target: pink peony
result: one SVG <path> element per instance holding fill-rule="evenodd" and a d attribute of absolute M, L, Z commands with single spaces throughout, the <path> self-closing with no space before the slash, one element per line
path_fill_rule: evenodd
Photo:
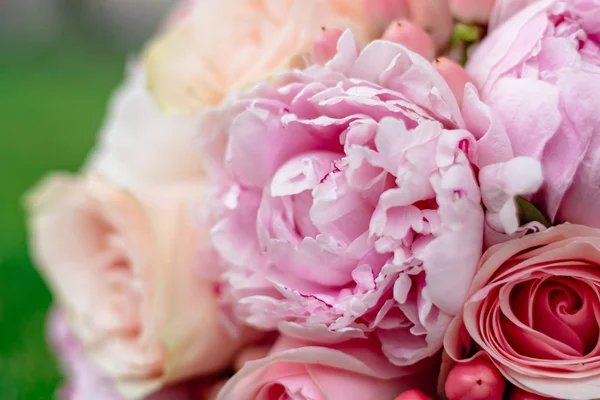
<path fill-rule="evenodd" d="M 578 225 L 564 224 L 548 230 L 492 247 L 483 256 L 462 313 L 454 319 L 446 335 L 444 346 L 450 357 L 446 361 L 441 371 L 448 371 L 451 360 L 468 364 L 470 360 L 488 356 L 502 374 L 517 387 L 536 394 L 564 399 L 600 399 L 600 230 Z M 456 368 L 448 375 L 447 391 L 452 386 L 450 381 Z"/>
<path fill-rule="evenodd" d="M 329 347 L 320 346 L 291 339 L 287 337 L 280 337 L 267 357 L 247 363 L 234 377 L 229 380 L 219 394 L 218 400 L 335 400 L 350 399 L 373 400 L 391 400 L 402 391 L 414 388 L 431 391 L 435 384 L 436 373 L 431 369 L 426 369 L 415 374 L 407 376 L 404 369 L 391 365 L 371 343 L 355 340 Z"/>
<path fill-rule="evenodd" d="M 600 2 L 593 0 L 545 0 L 533 2 L 518 13 L 513 13 L 528 2 L 499 0 L 496 10 L 501 10 L 506 15 L 514 14 L 493 32 L 472 55 L 467 68 L 479 88 L 482 100 L 497 113 L 510 139 L 509 148 L 518 156 L 528 156 L 541 162 L 544 179 L 543 186 L 528 197 L 553 223 L 570 222 L 600 227 L 600 203 L 596 199 L 600 182 L 600 68 Z M 511 218 L 509 210 L 505 210 L 500 219 Z M 494 151 L 503 151 L 504 146 L 496 145 Z M 482 196 L 486 199 L 486 190 L 482 187 Z"/>
<path fill-rule="evenodd" d="M 285 72 L 241 95 L 230 98 L 219 108 L 204 112 L 201 119 L 201 134 L 208 142 L 206 147 L 214 193 L 212 213 L 218 218 L 211 231 L 214 245 L 229 266 L 228 278 L 239 315 L 250 324 L 267 329 L 277 328 L 291 336 L 326 342 L 336 342 L 352 338 L 378 337 L 386 355 L 396 365 L 410 365 L 437 352 L 450 319 L 460 310 L 482 249 L 483 213 L 479 189 L 469 159 L 475 156 L 476 142 L 467 130 L 452 91 L 430 63 L 400 45 L 385 41 L 374 41 L 358 55 L 351 33 L 346 31 L 338 45 L 339 52 L 328 65 Z"/>
<path fill-rule="evenodd" d="M 529 5 L 539 0 L 495 0 L 491 13 L 489 24 L 489 29 L 491 30 L 495 29 L 511 17 Z"/>

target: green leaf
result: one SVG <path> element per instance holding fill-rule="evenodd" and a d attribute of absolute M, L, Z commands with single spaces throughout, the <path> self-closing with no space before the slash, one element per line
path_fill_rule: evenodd
<path fill-rule="evenodd" d="M 552 225 L 551 224 L 541 211 L 536 208 L 533 204 L 521 197 L 516 197 L 516 202 L 518 207 L 520 211 L 519 215 L 521 224 L 526 224 L 530 222 L 538 222 L 548 228 Z"/>
<path fill-rule="evenodd" d="M 454 29 L 454 41 L 464 41 L 470 43 L 476 42 L 482 38 L 483 34 L 483 30 L 480 26 L 474 25 L 469 25 L 462 23 L 456 23 Z"/>

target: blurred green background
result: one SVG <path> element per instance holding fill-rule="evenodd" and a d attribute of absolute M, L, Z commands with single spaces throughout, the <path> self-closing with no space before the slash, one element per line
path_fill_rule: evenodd
<path fill-rule="evenodd" d="M 24 211 L 22 207 L 22 195 L 50 170 L 76 171 L 93 145 L 97 131 L 101 124 L 110 95 L 123 76 L 126 57 L 154 27 L 168 6 L 169 0 L 158 3 L 154 10 L 148 10 L 148 1 L 117 0 L 129 7 L 130 21 L 116 23 L 109 15 L 91 12 L 86 1 L 10 0 L 0 3 L 0 311 L 0 400 L 51 400 L 60 379 L 57 365 L 47 348 L 44 329 L 46 314 L 51 302 L 50 295 L 34 268 L 28 254 Z M 136 15 L 135 6 L 144 6 L 144 15 Z M 25 2 L 31 6 L 29 19 L 23 8 Z M 51 2 L 55 2 L 53 11 L 44 11 Z M 51 13 L 45 20 L 41 12 Z M 127 28 L 119 31 L 119 24 Z M 124 16 L 116 10 L 115 15 Z"/>

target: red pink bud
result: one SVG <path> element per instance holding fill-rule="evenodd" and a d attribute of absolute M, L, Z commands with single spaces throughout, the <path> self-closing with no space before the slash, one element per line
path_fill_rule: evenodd
<path fill-rule="evenodd" d="M 330 29 L 323 27 L 321 31 L 317 36 L 313 42 L 311 54 L 313 63 L 324 64 L 332 59 L 336 53 L 338 41 L 343 32 L 339 29 Z"/>
<path fill-rule="evenodd" d="M 504 378 L 496 368 L 490 361 L 483 359 L 478 359 L 464 363 L 456 364 L 449 374 L 445 384 L 445 390 L 448 400 L 502 400 L 506 384 Z"/>
<path fill-rule="evenodd" d="M 445 80 L 458 101 L 459 105 L 462 103 L 465 85 L 469 82 L 471 82 L 471 78 L 461 65 L 447 58 L 443 57 L 435 60 L 433 64 L 436 69 Z"/>
<path fill-rule="evenodd" d="M 433 400 L 429 397 L 428 397 L 421 392 L 417 390 L 409 390 L 396 397 L 395 400 Z"/>
<path fill-rule="evenodd" d="M 403 20 L 404 21 L 393 22 L 383 34 L 382 39 L 394 42 L 405 46 L 411 50 L 421 55 L 428 60 L 432 60 L 435 56 L 435 48 L 431 37 L 419 26 L 409 21 Z"/>
<path fill-rule="evenodd" d="M 432 38 L 437 51 L 444 49 L 448 46 L 452 37 L 454 26 L 454 22 L 448 4 L 448 0 L 407 0 L 411 21 L 422 28 L 429 33 Z"/>

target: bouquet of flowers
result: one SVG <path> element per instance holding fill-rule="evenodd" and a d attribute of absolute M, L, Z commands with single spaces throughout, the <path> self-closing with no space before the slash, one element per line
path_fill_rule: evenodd
<path fill-rule="evenodd" d="M 52 174 L 28 196 L 32 253 L 55 298 L 55 307 L 49 319 L 49 338 L 62 362 L 67 380 L 59 395 L 64 399 L 246 400 L 575 399 L 600 399 L 600 174 L 600 0 L 186 0 L 177 7 L 141 55 L 130 62 L 125 83 L 114 98 L 96 146 L 79 175 Z"/>

